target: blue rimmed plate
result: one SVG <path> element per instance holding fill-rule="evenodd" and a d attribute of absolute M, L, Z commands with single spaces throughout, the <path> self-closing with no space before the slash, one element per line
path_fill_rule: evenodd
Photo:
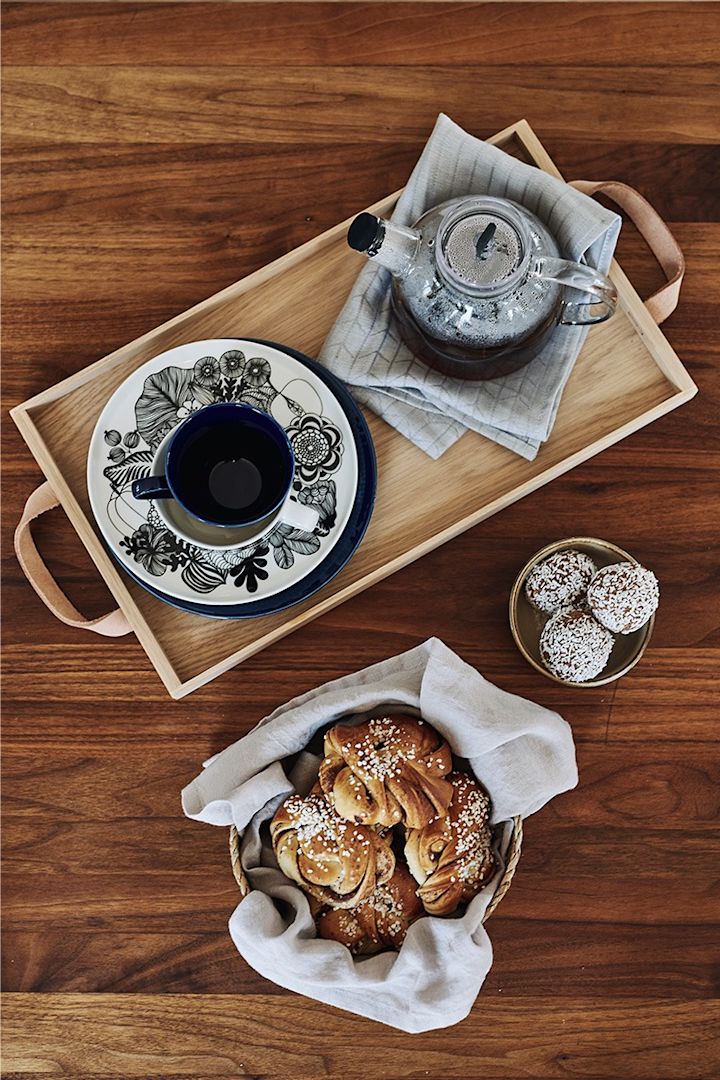
<path fill-rule="evenodd" d="M 181 372 L 194 372 L 202 359 L 205 363 L 203 374 L 210 380 L 224 365 L 234 373 L 245 363 L 255 404 L 259 403 L 256 392 L 267 385 L 259 380 L 267 373 L 264 364 L 271 364 L 270 387 L 262 406 L 282 404 L 280 415 L 294 444 L 298 466 L 294 488 L 299 501 L 318 507 L 319 521 L 315 534 L 307 537 L 284 533 L 237 552 L 206 555 L 203 549 L 189 549 L 189 559 L 182 553 L 189 545 L 177 545 L 152 510 L 121 545 L 115 531 L 108 536 L 107 522 L 98 521 L 109 547 L 128 574 L 154 596 L 182 610 L 207 617 L 233 619 L 252 618 L 281 611 L 306 599 L 337 575 L 358 547 L 371 517 L 376 489 L 376 463 L 373 443 L 363 416 L 342 382 L 314 361 L 290 347 L 256 339 L 222 339 L 178 348 L 195 350 L 185 354 Z M 129 459 L 138 446 L 127 446 L 127 434 L 106 425 L 102 414 L 92 441 L 96 457 L 88 469 L 88 484 L 95 511 L 91 485 L 92 475 L 97 498 L 98 457 L 119 446 L 124 460 L 110 463 L 130 466 L 109 473 L 125 485 L 134 465 L 148 466 L 138 458 Z M 153 450 L 145 435 L 162 438 L 167 429 L 157 423 L 165 417 L 165 377 L 151 381 L 150 431 L 140 409 L 143 438 Z M 152 376 L 174 366 L 175 349 L 138 370 L 133 377 L 141 387 Z M 187 375 L 174 375 L 171 386 L 181 385 L 185 400 L 192 404 L 183 385 Z M 175 390 L 169 402 L 184 416 Z M 159 381 L 162 394 L 158 417 L 156 389 Z M 233 602 L 227 586 L 243 597 Z M 211 594 L 198 596 L 195 585 Z M 280 392 L 289 403 L 274 400 Z M 295 570 L 283 579 L 283 570 Z M 172 573 L 174 586 L 166 588 Z"/>

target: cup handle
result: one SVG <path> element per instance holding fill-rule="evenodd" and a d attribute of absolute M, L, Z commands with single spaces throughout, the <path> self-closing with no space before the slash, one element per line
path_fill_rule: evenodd
<path fill-rule="evenodd" d="M 312 532 L 316 526 L 319 518 L 319 512 L 315 507 L 303 505 L 289 500 L 283 508 L 280 514 L 280 519 L 281 523 L 286 524 L 306 532 Z"/>
<path fill-rule="evenodd" d="M 140 500 L 163 499 L 172 499 L 173 495 L 167 482 L 165 476 L 150 476 L 133 481 L 132 486 L 132 494 L 135 498 Z"/>

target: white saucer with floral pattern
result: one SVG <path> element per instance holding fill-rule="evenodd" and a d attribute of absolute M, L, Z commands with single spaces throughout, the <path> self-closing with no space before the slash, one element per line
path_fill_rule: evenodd
<path fill-rule="evenodd" d="M 358 462 L 355 441 L 346 413 L 329 386 L 299 360 L 266 344 L 240 339 L 220 339 L 189 343 L 169 350 L 141 366 L 115 391 L 99 418 L 89 446 L 87 482 L 91 506 L 102 535 L 116 557 L 136 579 L 171 598 L 221 607 L 256 601 L 290 588 L 312 572 L 335 546 L 352 511 L 358 487 Z M 167 433 L 193 411 L 219 401 L 242 401 L 269 412 L 285 429 L 295 454 L 295 475 L 291 498 L 318 510 L 318 522 L 311 533 L 280 523 L 257 544 L 231 550 L 213 550 L 194 545 L 174 534 L 160 518 L 152 501 L 134 500 L 131 490 L 132 481 L 149 474 L 155 451 Z"/>

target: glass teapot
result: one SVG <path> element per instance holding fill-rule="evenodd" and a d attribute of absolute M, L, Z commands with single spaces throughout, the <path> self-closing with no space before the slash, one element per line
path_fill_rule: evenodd
<path fill-rule="evenodd" d="M 533 214 L 519 204 L 498 197 L 456 197 L 425 212 L 411 229 L 364 212 L 351 223 L 347 243 L 391 271 L 393 278 L 391 294 L 392 307 L 406 343 L 428 365 L 454 377 L 488 380 L 518 370 L 534 358 L 559 325 L 585 325 L 604 321 L 614 313 L 617 297 L 615 287 L 607 277 L 587 266 L 561 259 L 557 241 L 545 225 Z M 591 296 L 587 303 L 567 296 L 570 289 Z"/>

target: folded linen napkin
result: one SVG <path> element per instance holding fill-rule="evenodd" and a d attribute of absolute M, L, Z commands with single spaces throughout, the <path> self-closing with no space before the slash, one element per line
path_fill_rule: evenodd
<path fill-rule="evenodd" d="M 469 428 L 532 460 L 551 432 L 563 390 L 587 334 L 587 327 L 559 326 L 540 354 L 526 368 L 502 378 L 483 382 L 457 380 L 433 371 L 415 357 L 399 336 L 390 308 L 390 273 L 370 260 L 361 270 L 349 296 L 320 352 L 319 360 L 349 384 L 355 396 L 433 458 L 437 458 Z M 442 113 L 392 213 L 391 221 L 410 226 L 429 208 L 457 195 L 484 194 L 508 198 L 523 204 L 547 224 L 556 237 L 565 258 L 585 262 L 604 273 L 609 268 L 621 223 L 620 217 L 558 179 L 465 132 Z"/>
<path fill-rule="evenodd" d="M 494 823 L 534 813 L 552 797 L 578 783 L 574 746 L 569 725 L 557 714 L 496 687 L 435 638 L 410 651 L 315 689 L 279 708 L 247 735 L 213 758 L 181 794 L 186 816 L 225 827 L 234 824 L 242 835 L 241 860 L 252 890 L 233 912 L 229 926 L 233 941 L 244 959 L 264 977 L 302 994 L 411 1032 L 449 1026 L 466 1017 L 492 963 L 492 947 L 481 920 L 497 886 L 498 875 L 471 901 L 461 918 L 424 917 L 411 926 L 401 951 L 357 959 L 341 944 L 317 938 L 306 895 L 279 871 L 265 825 L 288 793 L 308 790 L 319 761 L 303 751 L 317 730 L 349 715 L 359 716 L 390 705 L 418 712 L 446 737 L 455 754 L 468 760 L 473 772 L 491 793 Z M 281 764 L 284 758 L 300 754 L 289 777 Z"/>

